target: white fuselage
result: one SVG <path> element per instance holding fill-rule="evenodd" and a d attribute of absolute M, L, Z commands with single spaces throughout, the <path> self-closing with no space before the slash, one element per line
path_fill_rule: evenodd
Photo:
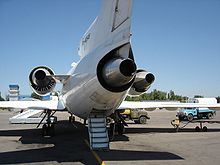
<path fill-rule="evenodd" d="M 70 112 L 78 116 L 83 118 L 87 118 L 90 112 L 93 110 L 105 111 L 107 115 L 108 114 L 113 112 L 120 104 L 124 99 L 129 89 L 124 90 L 120 92 L 112 92 L 106 89 L 101 85 L 97 76 L 97 66 L 101 59 L 106 56 L 109 52 L 126 44 L 130 45 L 130 30 L 131 18 L 130 20 L 131 12 L 131 0 L 121 1 L 118 2 L 114 0 L 103 0 L 103 6 L 99 15 L 87 31 L 81 40 L 79 51 L 79 55 L 81 56 L 81 60 L 77 64 L 75 68 L 71 72 L 71 76 L 67 82 L 63 86 L 62 93 L 61 97 L 65 105 Z M 129 54 L 128 54 L 130 47 L 129 47 L 120 52 L 122 55 L 117 57 L 127 59 Z"/>
<path fill-rule="evenodd" d="M 64 103 L 69 111 L 74 114 L 78 116 L 83 118 L 87 118 L 89 114 L 92 110 L 97 110 L 104 111 L 108 114 L 112 113 L 121 103 L 124 99 L 128 91 L 119 92 L 115 93 L 116 92 L 111 92 L 105 89 L 100 83 L 97 77 L 97 66 L 102 56 L 104 56 L 107 53 L 101 52 L 104 55 L 102 55 L 97 51 L 96 52 L 86 56 L 81 59 L 74 70 L 70 79 L 64 84 L 62 92 L 62 98 Z"/>

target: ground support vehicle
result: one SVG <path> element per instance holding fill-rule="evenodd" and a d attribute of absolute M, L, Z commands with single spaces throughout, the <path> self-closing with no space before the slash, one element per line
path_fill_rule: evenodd
<path fill-rule="evenodd" d="M 215 123 L 220 124 L 220 121 L 209 120 L 205 120 L 203 119 L 197 120 L 187 121 L 179 120 L 178 116 L 176 119 L 172 120 L 171 119 L 171 124 L 175 129 L 176 133 L 177 131 L 178 133 L 179 129 L 182 129 L 188 125 L 188 124 L 193 123 L 199 123 L 199 126 L 196 126 L 195 129 L 196 132 L 201 132 L 199 131 L 207 132 L 208 129 L 207 126 L 203 126 L 204 123 L 214 124 Z"/>
<path fill-rule="evenodd" d="M 214 110 L 212 110 L 208 108 L 184 108 L 186 109 L 182 109 L 177 112 L 177 115 L 180 120 L 183 120 L 188 119 L 186 120 L 191 121 L 195 119 L 195 118 L 198 119 L 202 119 L 204 118 L 209 119 L 213 119 L 216 114 L 216 111 Z"/>
<path fill-rule="evenodd" d="M 125 121 L 132 120 L 136 123 L 141 124 L 146 124 L 148 119 L 150 119 L 146 110 L 137 108 L 138 109 L 126 109 L 120 112 L 121 115 Z"/>

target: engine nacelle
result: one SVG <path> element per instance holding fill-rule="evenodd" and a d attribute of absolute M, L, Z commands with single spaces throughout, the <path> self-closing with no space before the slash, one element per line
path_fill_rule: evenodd
<path fill-rule="evenodd" d="M 136 66 L 132 60 L 130 59 L 122 59 L 118 58 L 110 60 L 106 65 L 105 63 L 105 65 L 102 72 L 102 75 L 107 84 L 112 85 L 110 86 L 118 87 L 124 85 L 130 81 L 133 77 L 136 71 Z"/>
<path fill-rule="evenodd" d="M 54 88 L 56 84 L 56 80 L 51 76 L 55 74 L 54 73 L 50 68 L 44 66 L 40 66 L 33 69 L 30 74 L 29 77 L 30 84 L 34 92 L 42 96 L 47 94 L 53 91 Z"/>
<path fill-rule="evenodd" d="M 136 77 L 134 82 L 128 94 L 132 96 L 136 96 L 141 94 L 145 92 L 149 89 L 151 85 L 154 81 L 155 80 L 155 76 L 151 73 L 144 70 L 137 70 Z"/>
<path fill-rule="evenodd" d="M 109 59 L 109 60 L 99 64 L 98 69 L 98 73 L 97 73 L 99 80 L 103 87 L 110 91 L 115 92 L 121 92 L 128 89 L 132 85 L 133 81 L 132 80 L 134 79 L 136 71 L 136 65 L 133 60 L 129 59 L 130 58 L 125 59 L 121 58 L 112 58 L 114 59 Z"/>

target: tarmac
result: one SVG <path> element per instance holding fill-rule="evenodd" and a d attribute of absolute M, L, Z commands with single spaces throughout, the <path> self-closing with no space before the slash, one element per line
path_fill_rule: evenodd
<path fill-rule="evenodd" d="M 150 120 L 148 120 L 147 124 L 136 124 L 132 121 L 128 121 L 128 126 L 124 135 L 116 136 L 110 143 L 110 151 L 91 151 L 87 144 L 88 140 L 87 127 L 83 125 L 83 121 L 79 119 L 73 124 L 68 122 L 68 118 L 69 114 L 65 112 L 59 112 L 55 114 L 58 118 L 58 121 L 55 128 L 56 135 L 53 137 L 41 137 L 41 128 L 36 128 L 37 124 L 9 124 L 8 119 L 14 115 L 14 112 L 4 111 L 0 110 L 0 164 L 29 164 L 33 165 L 38 164 L 42 165 L 53 164 L 72 164 L 76 165 L 80 164 L 97 165 L 95 164 L 118 165 L 130 164 L 141 165 L 157 165 L 162 164 L 177 165 L 219 165 L 220 159 L 220 124 L 205 124 L 208 128 L 208 132 L 195 132 L 194 128 L 200 123 L 191 123 L 177 133 L 170 123 L 175 117 L 176 111 L 158 110 L 149 112 Z M 220 112 L 218 112 L 214 119 L 220 121 Z"/>

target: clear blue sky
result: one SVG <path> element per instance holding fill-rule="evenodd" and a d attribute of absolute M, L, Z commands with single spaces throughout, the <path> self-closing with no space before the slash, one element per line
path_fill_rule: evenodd
<path fill-rule="evenodd" d="M 155 74 L 156 80 L 150 89 L 158 89 L 164 91 L 174 90 L 177 94 L 191 96 L 199 94 L 209 97 L 220 96 L 220 0 L 133 0 L 132 33 L 132 41 L 133 49 L 137 65 L 150 71 Z M 34 66 L 45 65 L 50 67 L 58 74 L 66 74 L 70 68 L 71 62 L 80 60 L 77 51 L 79 43 L 81 37 L 100 11 L 101 0 L 0 0 L 0 86 L 0 91 L 4 97 L 7 92 L 9 84 L 19 84 L 22 94 L 28 94 L 32 92 L 29 86 L 28 77 L 29 73 Z"/>

